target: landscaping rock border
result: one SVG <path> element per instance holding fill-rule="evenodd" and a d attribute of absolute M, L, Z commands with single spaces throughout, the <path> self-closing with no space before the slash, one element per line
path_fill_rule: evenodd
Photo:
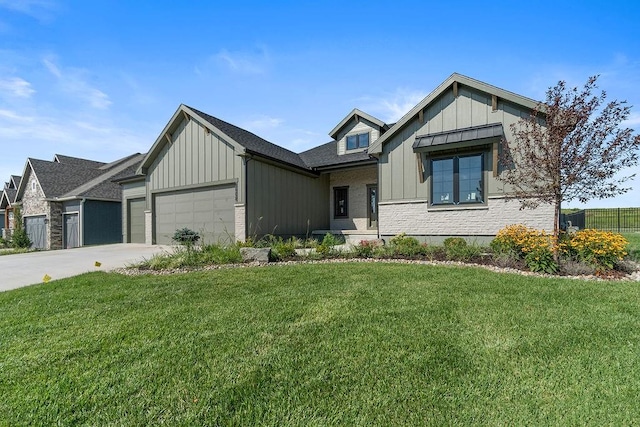
<path fill-rule="evenodd" d="M 226 264 L 212 265 L 195 268 L 187 268 L 160 270 L 140 269 L 134 267 L 115 269 L 112 272 L 130 276 L 145 275 L 168 275 L 199 271 L 207 271 L 234 268 L 261 267 L 271 267 L 276 268 L 282 266 L 305 264 L 359 263 L 388 263 L 430 265 L 433 266 L 444 265 L 481 268 L 495 272 L 517 274 L 525 276 L 531 276 L 551 278 L 563 278 L 579 280 L 606 281 L 640 281 L 640 269 L 623 277 L 611 278 L 605 278 L 593 275 L 569 276 L 562 276 L 531 272 L 512 268 L 500 267 L 489 265 L 470 263 L 466 263 L 458 261 L 435 261 L 400 259 L 362 258 L 332 258 L 334 259 L 310 260 L 295 260 L 267 263 L 269 262 L 252 262 L 240 264 Z"/>

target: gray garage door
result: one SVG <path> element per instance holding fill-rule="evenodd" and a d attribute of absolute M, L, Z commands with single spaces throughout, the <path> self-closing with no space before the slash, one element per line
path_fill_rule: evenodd
<path fill-rule="evenodd" d="M 45 216 L 35 216 L 31 217 L 24 217 L 25 229 L 29 238 L 32 243 L 32 248 L 39 249 L 46 249 L 46 229 Z"/>
<path fill-rule="evenodd" d="M 145 243 L 145 201 L 144 197 L 139 199 L 134 199 L 128 200 L 127 210 L 128 214 L 127 222 L 128 226 L 127 235 L 127 243 Z"/>
<path fill-rule="evenodd" d="M 155 229 L 155 242 L 159 244 L 168 244 L 173 243 L 171 239 L 176 229 L 187 227 L 200 233 L 202 237 L 201 242 L 208 243 L 227 243 L 233 240 L 235 235 L 234 220 L 235 186 L 218 186 L 201 189 L 156 194 L 155 199 L 154 219 Z"/>
<path fill-rule="evenodd" d="M 79 216 L 76 212 L 72 214 L 64 214 L 64 248 L 74 248 L 79 246 Z"/>

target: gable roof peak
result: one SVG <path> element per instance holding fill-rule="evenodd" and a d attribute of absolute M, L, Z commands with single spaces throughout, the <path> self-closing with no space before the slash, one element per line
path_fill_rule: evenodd
<path fill-rule="evenodd" d="M 365 119 L 373 123 L 379 127 L 383 129 L 386 125 L 383 121 L 365 112 L 358 109 L 359 108 L 354 108 L 351 112 L 344 117 L 329 133 L 329 134 L 333 139 L 337 139 L 337 135 L 342 128 L 353 119 L 360 117 Z"/>
<path fill-rule="evenodd" d="M 527 97 L 500 88 L 458 73 L 454 72 L 401 118 L 394 125 L 369 147 L 368 152 L 372 154 L 381 153 L 383 144 L 392 137 L 423 110 L 447 90 L 456 82 L 460 84 L 495 96 L 521 106 L 532 109 L 536 108 L 539 104 L 539 102 Z"/>
<path fill-rule="evenodd" d="M 137 172 L 139 174 L 145 174 L 147 169 L 159 154 L 162 148 L 168 142 L 164 136 L 169 134 L 184 120 L 183 115 L 188 118 L 192 117 L 201 125 L 216 134 L 228 140 L 227 142 L 238 146 L 240 153 L 247 152 L 301 169 L 310 170 L 300 156 L 292 151 L 268 141 L 257 135 L 245 129 L 239 127 L 184 104 L 180 105 L 156 140 L 142 162 Z"/>

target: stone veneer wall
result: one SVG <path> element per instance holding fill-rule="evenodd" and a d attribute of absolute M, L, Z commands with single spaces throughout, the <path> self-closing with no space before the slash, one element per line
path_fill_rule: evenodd
<path fill-rule="evenodd" d="M 47 215 L 49 210 L 48 205 L 49 202 L 45 200 L 45 196 L 37 180 L 33 174 L 30 174 L 22 198 L 22 206 L 21 211 L 23 218 L 26 216 L 43 215 Z M 35 181 L 35 189 L 33 187 Z"/>
<path fill-rule="evenodd" d="M 379 232 L 381 236 L 392 236 L 402 233 L 418 237 L 445 236 L 493 236 L 502 228 L 511 224 L 523 224 L 530 227 L 552 231 L 554 222 L 554 210 L 552 205 L 542 205 L 535 209 L 526 209 L 520 210 L 520 204 L 516 199 L 498 198 L 490 198 L 486 207 L 460 207 L 439 209 L 428 207 L 428 203 L 424 201 L 410 202 L 385 202 L 379 204 Z"/>
<path fill-rule="evenodd" d="M 245 241 L 246 237 L 246 209 L 244 204 L 234 204 L 235 218 L 235 239 L 238 241 Z"/>
<path fill-rule="evenodd" d="M 150 245 L 154 244 L 153 243 L 152 216 L 152 211 L 150 210 L 146 210 L 144 211 L 145 217 L 145 244 Z"/>
<path fill-rule="evenodd" d="M 63 217 L 62 213 L 63 209 L 62 203 L 53 202 L 49 202 L 49 210 L 48 215 L 49 221 L 47 225 L 47 249 L 63 249 Z"/>
<path fill-rule="evenodd" d="M 34 216 L 45 215 L 47 219 L 51 220 L 51 214 L 49 206 L 49 202 L 45 200 L 45 196 L 36 178 L 33 173 L 29 173 L 25 189 L 21 199 L 22 205 L 21 210 L 21 214 L 23 218 L 30 216 Z M 51 248 L 50 234 L 51 226 L 50 221 L 46 226 L 46 250 Z"/>
<path fill-rule="evenodd" d="M 377 167 L 371 167 L 331 173 L 330 178 L 330 228 L 333 230 L 367 230 L 368 223 L 367 210 L 368 204 L 367 189 L 367 185 L 373 184 L 377 184 Z M 348 218 L 334 218 L 334 187 L 348 187 Z"/>

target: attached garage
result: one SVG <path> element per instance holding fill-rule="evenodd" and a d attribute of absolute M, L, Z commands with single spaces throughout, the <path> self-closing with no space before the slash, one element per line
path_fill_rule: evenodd
<path fill-rule="evenodd" d="M 158 193 L 154 194 L 154 244 L 171 244 L 173 236 L 176 230 L 186 227 L 200 233 L 202 243 L 216 243 L 220 242 L 227 243 L 235 239 L 234 206 L 236 199 L 236 190 L 235 185 L 227 185 Z"/>
<path fill-rule="evenodd" d="M 46 239 L 46 220 L 45 222 L 46 215 L 40 216 L 32 216 L 24 218 L 24 222 L 25 230 L 32 244 L 31 248 L 40 249 L 46 249 L 47 242 Z"/>
<path fill-rule="evenodd" d="M 79 247 L 79 213 L 71 213 L 69 214 L 64 214 L 64 222 L 63 220 L 64 228 L 64 249 Z"/>
<path fill-rule="evenodd" d="M 145 243 L 145 214 L 146 202 L 144 198 L 138 198 L 134 199 L 129 199 L 127 202 L 127 243 Z"/>

